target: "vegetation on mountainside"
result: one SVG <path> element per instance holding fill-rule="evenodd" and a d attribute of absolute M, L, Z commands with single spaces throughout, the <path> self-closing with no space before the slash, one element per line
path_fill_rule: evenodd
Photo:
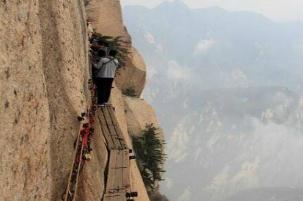
<path fill-rule="evenodd" d="M 123 40 L 123 37 L 119 36 L 115 37 L 109 36 L 105 36 L 99 33 L 95 32 L 91 35 L 90 42 L 92 43 L 94 39 L 97 39 L 98 43 L 101 43 L 106 44 L 107 47 L 111 49 L 115 49 L 117 52 L 117 56 L 115 57 L 119 60 L 120 66 L 120 67 L 125 66 L 126 60 L 129 53 L 128 46 L 129 48 L 130 42 L 128 41 Z"/>
<path fill-rule="evenodd" d="M 122 92 L 124 95 L 132 97 L 136 97 L 136 92 L 134 88 L 132 87 L 128 87 L 130 88 L 123 89 Z"/>
<path fill-rule="evenodd" d="M 164 150 L 165 141 L 159 138 L 159 129 L 152 124 L 147 124 L 145 128 L 140 136 L 136 136 L 132 137 L 134 150 L 135 151 L 138 165 L 149 195 L 152 200 L 157 200 L 157 201 L 161 200 L 165 201 L 167 198 L 159 193 L 159 182 L 164 180 L 162 176 L 165 171 L 163 168 L 166 157 Z"/>

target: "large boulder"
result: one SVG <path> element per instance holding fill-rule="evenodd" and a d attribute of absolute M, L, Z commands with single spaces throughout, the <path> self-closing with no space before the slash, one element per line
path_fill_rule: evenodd
<path fill-rule="evenodd" d="M 116 37 L 114 36 L 121 36 L 126 37 L 127 40 L 129 37 L 124 27 L 121 8 L 119 0 L 90 0 L 86 8 L 88 19 L 92 24 L 93 28 L 95 31 L 104 35 Z"/>
<path fill-rule="evenodd" d="M 147 126 L 145 125 L 153 124 L 156 128 L 160 127 L 154 110 L 151 105 L 147 103 L 144 99 L 140 99 L 131 97 L 125 97 L 126 112 L 126 116 L 129 134 L 135 136 L 139 136 L 142 132 L 142 130 Z"/>
<path fill-rule="evenodd" d="M 116 83 L 118 87 L 122 90 L 123 94 L 129 95 L 127 94 L 130 93 L 132 94 L 128 94 L 135 97 L 140 97 L 141 94 L 144 88 L 146 79 L 146 66 L 144 61 L 142 57 L 135 48 L 130 48 L 129 54 L 127 58 L 126 65 L 119 70 L 117 76 Z"/>

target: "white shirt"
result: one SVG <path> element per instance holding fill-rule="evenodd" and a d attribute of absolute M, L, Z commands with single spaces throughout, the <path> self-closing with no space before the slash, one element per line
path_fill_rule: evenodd
<path fill-rule="evenodd" d="M 114 78 L 115 76 L 116 70 L 119 64 L 118 60 L 116 58 L 110 57 L 104 57 L 100 59 L 100 60 L 96 66 L 96 67 L 98 70 L 97 77 L 102 78 Z"/>

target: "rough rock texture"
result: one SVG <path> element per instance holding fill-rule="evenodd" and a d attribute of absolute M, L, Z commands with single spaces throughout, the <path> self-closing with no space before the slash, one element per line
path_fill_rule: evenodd
<path fill-rule="evenodd" d="M 31 6 L 26 3 L 21 3 L 17 4 L 17 1 L 10 1 L 10 3 L 5 3 L 1 0 L 0 5 L 0 99 L 1 103 L 0 108 L 0 113 L 1 117 L 0 126 L 0 189 L 1 200 L 49 200 L 51 193 L 49 187 L 51 180 L 50 174 L 51 168 L 49 161 L 50 157 L 49 119 L 48 100 L 45 85 L 44 70 L 42 67 L 42 45 L 38 14 L 39 10 L 38 6 Z"/>
<path fill-rule="evenodd" d="M 104 34 L 102 35 L 115 36 L 127 36 L 130 41 L 129 36 L 126 31 L 123 24 L 122 13 L 120 4 L 120 0 L 90 0 L 88 5 L 87 6 L 87 12 L 89 21 L 91 21 L 93 25 L 93 28 L 98 32 Z"/>
<path fill-rule="evenodd" d="M 142 130 L 144 129 L 147 124 L 152 124 L 156 127 L 159 128 L 160 126 L 156 117 L 155 111 L 154 110 L 145 100 L 131 97 L 126 97 L 125 99 L 126 111 L 126 115 L 128 130 L 129 134 L 132 135 L 136 136 L 140 135 Z"/>
<path fill-rule="evenodd" d="M 126 66 L 120 69 L 118 74 L 117 75 L 116 85 L 119 88 L 123 91 L 125 91 L 129 90 L 134 91 L 134 96 L 139 98 L 144 88 L 146 79 L 146 66 L 144 61 L 141 56 L 136 49 L 132 47 L 129 52 L 130 52 L 127 58 L 126 65 Z"/>
<path fill-rule="evenodd" d="M 88 67 L 85 11 L 81 1 L 55 1 L 31 0 L 25 1 L 11 0 L 0 2 L 0 94 L 1 99 L 0 113 L 1 117 L 0 126 L 1 133 L 0 144 L 1 161 L 0 170 L 0 190 L 1 200 L 31 201 L 38 200 L 59 200 L 64 190 L 68 173 L 71 165 L 73 149 L 73 142 L 80 126 L 75 117 L 87 108 L 88 93 L 87 89 Z"/>

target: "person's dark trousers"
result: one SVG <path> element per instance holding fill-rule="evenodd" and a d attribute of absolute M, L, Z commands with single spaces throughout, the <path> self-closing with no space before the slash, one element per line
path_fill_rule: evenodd
<path fill-rule="evenodd" d="M 95 85 L 96 83 L 97 88 L 98 104 L 103 104 L 108 102 L 111 92 L 112 84 L 113 82 L 113 78 L 98 78 L 98 76 L 95 80 Z"/>

